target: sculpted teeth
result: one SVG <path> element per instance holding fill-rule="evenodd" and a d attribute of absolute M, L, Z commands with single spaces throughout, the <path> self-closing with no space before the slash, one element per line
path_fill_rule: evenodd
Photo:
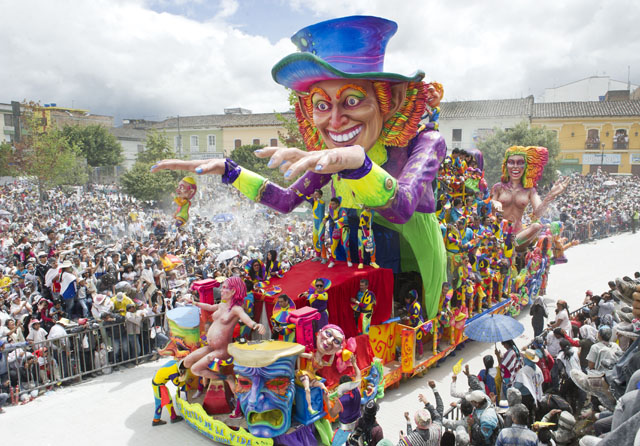
<path fill-rule="evenodd" d="M 361 125 L 351 131 L 347 133 L 340 134 L 331 132 L 329 132 L 330 137 L 336 142 L 341 143 L 339 142 L 344 142 L 350 140 L 360 133 L 362 129 Z"/>

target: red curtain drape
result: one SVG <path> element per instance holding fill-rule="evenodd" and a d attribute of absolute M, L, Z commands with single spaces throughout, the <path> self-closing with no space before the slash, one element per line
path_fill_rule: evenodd
<path fill-rule="evenodd" d="M 390 318 L 392 313 L 394 280 L 392 270 L 383 268 L 376 269 L 366 266 L 360 270 L 355 267 L 349 268 L 345 262 L 337 262 L 334 268 L 330 269 L 318 262 L 305 261 L 296 265 L 282 278 L 272 280 L 270 284 L 282 287 L 282 293 L 286 294 L 294 300 L 297 308 L 308 305 L 306 298 L 298 298 L 299 294 L 308 290 L 314 280 L 318 278 L 326 278 L 332 281 L 331 287 L 328 291 L 328 302 L 329 322 L 341 327 L 347 337 L 353 337 L 357 335 L 357 326 L 351 306 L 350 299 L 356 297 L 359 290 L 359 281 L 364 278 L 369 279 L 369 290 L 375 294 L 377 303 L 373 313 L 372 325 L 379 324 Z M 265 306 L 270 319 L 273 308 L 273 304 L 277 296 L 272 297 L 265 297 Z"/>

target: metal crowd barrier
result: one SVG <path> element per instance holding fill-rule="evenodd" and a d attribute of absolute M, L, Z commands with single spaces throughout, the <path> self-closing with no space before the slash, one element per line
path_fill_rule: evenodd
<path fill-rule="evenodd" d="M 631 230 L 631 225 L 630 221 L 622 221 L 616 216 L 612 216 L 610 221 L 608 223 L 604 218 L 585 222 L 577 222 L 575 225 L 575 229 L 572 234 L 572 239 L 582 242 L 586 242 L 607 237 Z"/>
<path fill-rule="evenodd" d="M 148 360 L 159 350 L 165 346 L 168 341 L 165 313 L 150 316 L 143 316 L 138 335 L 132 330 L 127 331 L 127 322 L 90 322 L 86 328 L 77 327 L 66 330 L 68 335 L 31 344 L 21 349 L 9 351 L 5 349 L 3 357 L 8 375 L 0 377 L 4 381 L 9 378 L 12 390 L 18 387 L 19 393 L 50 389 L 65 383 L 73 382 L 92 377 L 97 372 L 109 373 L 115 367 L 131 364 L 136 365 Z"/>

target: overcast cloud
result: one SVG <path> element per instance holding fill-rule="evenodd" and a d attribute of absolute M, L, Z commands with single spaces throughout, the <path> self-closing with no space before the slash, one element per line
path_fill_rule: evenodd
<path fill-rule="evenodd" d="M 308 14 L 308 24 L 331 17 L 353 14 L 372 14 L 397 21 L 400 29 L 387 48 L 386 70 L 409 74 L 420 68 L 445 85 L 445 99 L 509 98 L 541 94 L 544 89 L 605 72 L 615 80 L 627 81 L 627 65 L 631 65 L 631 83 L 640 84 L 640 3 L 634 0 L 444 1 L 405 0 L 401 2 L 364 0 L 272 0 L 265 10 L 264 21 L 279 23 L 278 27 L 264 28 L 244 21 L 246 8 L 255 8 L 255 1 L 231 0 L 0 0 L 0 102 L 26 99 L 88 109 L 95 113 L 124 117 L 158 119 L 178 115 L 221 113 L 224 107 L 241 106 L 260 113 L 287 109 L 286 92 L 271 80 L 270 68 L 283 56 L 296 50 L 287 38 L 299 29 L 301 12 Z"/>

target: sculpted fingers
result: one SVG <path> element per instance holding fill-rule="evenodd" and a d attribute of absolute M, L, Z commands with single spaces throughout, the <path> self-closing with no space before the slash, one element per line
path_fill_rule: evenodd
<path fill-rule="evenodd" d="M 191 171 L 195 172 L 195 169 L 202 163 L 199 161 L 188 161 L 173 159 L 168 159 L 160 161 L 151 167 L 151 172 L 155 172 L 161 170 L 184 170 Z"/>
<path fill-rule="evenodd" d="M 203 174 L 212 174 L 223 175 L 225 172 L 225 159 L 213 159 L 203 163 L 204 162 L 198 161 L 199 165 L 193 171 L 200 175 Z"/>
<path fill-rule="evenodd" d="M 318 157 L 317 151 L 315 152 L 291 164 L 284 174 L 285 178 L 289 181 L 293 180 L 295 178 L 300 174 L 308 170 L 313 170 L 316 165 Z"/>
<path fill-rule="evenodd" d="M 294 163 L 308 155 L 309 153 L 296 148 L 279 148 L 274 150 L 268 163 L 268 168 L 277 168 L 281 166 L 284 162 Z"/>
<path fill-rule="evenodd" d="M 259 158 L 266 158 L 270 157 L 279 150 L 283 149 L 280 147 L 263 147 L 265 148 L 255 150 L 253 154 Z"/>

